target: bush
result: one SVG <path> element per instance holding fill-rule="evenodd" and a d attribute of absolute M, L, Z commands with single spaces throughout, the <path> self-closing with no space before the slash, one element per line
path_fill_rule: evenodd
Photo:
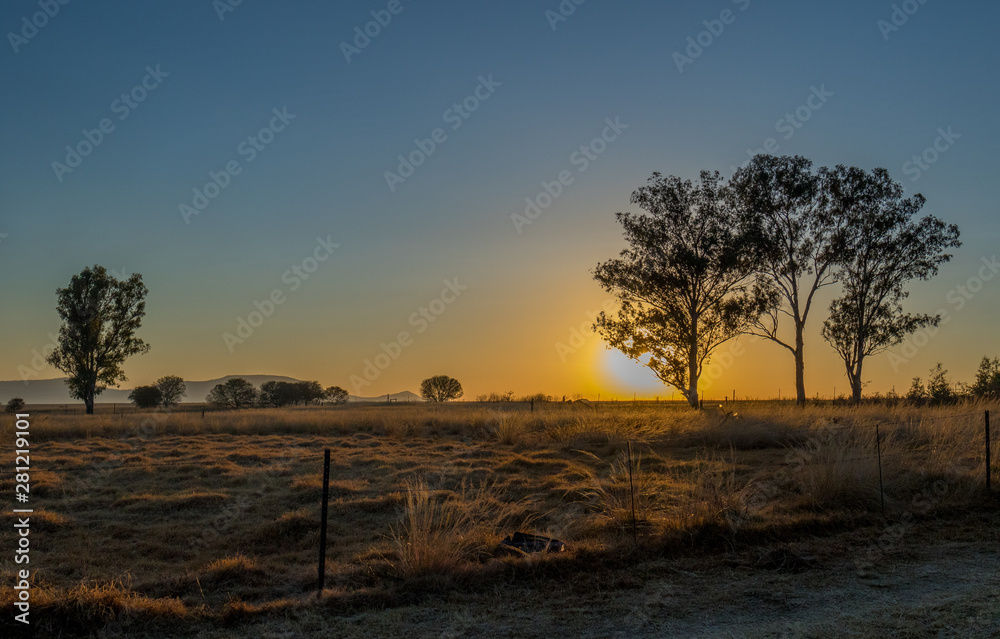
<path fill-rule="evenodd" d="M 156 407 L 160 404 L 163 398 L 160 389 L 155 386 L 138 386 L 129 394 L 128 399 L 138 408 L 144 409 Z"/>
<path fill-rule="evenodd" d="M 289 382 L 273 380 L 263 383 L 260 388 L 259 397 L 260 405 L 265 406 L 282 407 L 301 403 L 308 404 L 322 399 L 327 395 L 319 383 L 315 381 L 303 382 Z"/>
<path fill-rule="evenodd" d="M 5 412 L 9 414 L 16 413 L 24 409 L 25 405 L 25 401 L 19 397 L 14 397 L 8 401 L 5 408 Z"/>

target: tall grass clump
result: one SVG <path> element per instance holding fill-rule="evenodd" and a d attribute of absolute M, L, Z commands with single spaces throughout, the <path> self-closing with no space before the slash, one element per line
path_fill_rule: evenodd
<path fill-rule="evenodd" d="M 492 416 L 491 425 L 488 431 L 492 439 L 503 445 L 514 445 L 522 443 L 529 430 L 522 414 L 509 411 L 504 411 L 500 410 L 495 412 Z"/>
<path fill-rule="evenodd" d="M 664 495 L 665 505 L 663 524 L 665 528 L 684 531 L 692 531 L 707 526 L 725 524 L 742 515 L 745 508 L 743 496 L 748 488 L 739 484 L 734 463 L 727 462 L 717 455 L 708 456 L 700 456 L 692 463 L 678 466 L 668 471 L 669 481 Z"/>
<path fill-rule="evenodd" d="M 663 507 L 661 494 L 656 487 L 653 474 L 645 471 L 642 464 L 642 455 L 637 451 L 631 453 L 627 450 L 619 453 L 611 464 L 608 476 L 601 478 L 592 473 L 589 487 L 579 492 L 597 516 L 614 527 L 624 532 L 632 529 L 633 523 L 644 530 L 650 528 Z M 601 461 L 596 455 L 580 451 L 595 460 Z"/>
<path fill-rule="evenodd" d="M 498 490 L 488 486 L 473 488 L 463 484 L 456 492 L 432 490 L 423 478 L 406 482 L 404 509 L 399 525 L 392 530 L 390 537 L 396 560 L 395 567 L 400 577 L 412 577 L 454 574 L 463 564 L 488 558 L 505 531 L 515 526 L 528 524 L 535 518 L 529 509 L 530 504 L 504 503 Z"/>

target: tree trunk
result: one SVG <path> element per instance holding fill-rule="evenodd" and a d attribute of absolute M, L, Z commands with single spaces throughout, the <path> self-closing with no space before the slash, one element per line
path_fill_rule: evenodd
<path fill-rule="evenodd" d="M 796 404 L 804 407 L 806 403 L 806 394 L 804 382 L 804 343 L 803 332 L 804 326 L 801 322 L 796 322 L 796 337 L 794 357 L 795 362 Z"/>
<path fill-rule="evenodd" d="M 850 380 L 852 392 L 852 401 L 856 404 L 860 404 L 862 399 L 862 392 L 863 388 L 862 379 L 863 360 L 859 360 L 854 371 L 853 370 L 850 376 Z"/>
<path fill-rule="evenodd" d="M 690 405 L 696 409 L 700 408 L 698 390 L 698 352 L 697 333 L 695 329 L 689 338 L 689 389 L 687 396 Z"/>
<path fill-rule="evenodd" d="M 86 414 L 90 415 L 94 414 L 94 408 L 96 393 L 96 380 L 92 383 L 88 383 L 84 397 L 86 410 Z"/>

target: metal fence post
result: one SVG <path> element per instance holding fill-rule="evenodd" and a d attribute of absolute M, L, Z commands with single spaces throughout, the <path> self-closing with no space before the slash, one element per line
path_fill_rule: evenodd
<path fill-rule="evenodd" d="M 628 454 L 628 465 L 630 492 L 632 521 L 632 529 L 633 541 L 637 546 L 637 526 L 636 517 L 635 496 L 635 492 L 632 469 L 632 446 L 631 441 L 629 441 L 627 450 Z"/>
<path fill-rule="evenodd" d="M 318 567 L 318 579 L 317 598 L 321 597 L 325 584 L 325 574 L 327 531 L 328 506 L 329 490 L 330 458 L 330 449 L 325 449 L 324 454 L 323 488 L 322 493 L 321 522 L 320 543 Z"/>
<path fill-rule="evenodd" d="M 992 472 L 991 465 L 991 448 L 990 425 L 990 410 L 985 410 L 985 438 L 986 454 L 985 458 L 986 468 L 986 487 L 987 491 L 991 490 L 991 476 Z"/>
<path fill-rule="evenodd" d="M 882 467 L 881 448 L 881 440 L 880 436 L 879 423 L 876 421 L 876 434 L 877 450 L 879 473 L 880 494 L 881 512 L 882 518 L 885 519 L 884 487 Z"/>

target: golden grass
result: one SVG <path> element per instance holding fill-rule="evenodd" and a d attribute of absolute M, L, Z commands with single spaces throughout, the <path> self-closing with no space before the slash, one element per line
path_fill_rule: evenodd
<path fill-rule="evenodd" d="M 671 406 L 634 408 L 623 403 L 619 408 L 537 403 L 533 414 L 517 407 L 492 408 L 476 405 L 358 407 L 120 416 L 40 415 L 33 421 L 34 524 L 47 549 L 36 576 L 40 609 L 56 611 L 72 626 L 93 630 L 126 609 L 151 618 L 243 620 L 299 607 L 315 584 L 323 448 L 332 449 L 328 559 L 329 591 L 385 603 L 400 584 L 433 576 L 506 574 L 516 560 L 497 558 L 497 542 L 515 529 L 554 535 L 569 543 L 567 556 L 533 558 L 536 572 L 549 562 L 555 575 L 574 562 L 609 561 L 631 547 L 633 486 L 640 545 L 699 539 L 700 530 L 722 530 L 731 548 L 745 534 L 762 541 L 779 529 L 822 527 L 826 521 L 876 519 L 881 509 L 874 427 L 880 428 L 887 514 L 946 512 L 977 500 L 984 480 L 983 404 L 942 407 L 744 405 L 696 412 Z M 0 480 L 0 490 L 10 492 L 14 483 L 8 474 Z M 5 524 L 0 543 L 10 544 L 12 528 Z M 9 423 L 2 422 L 0 442 L 11 436 Z M 632 482 L 628 482 L 628 445 L 632 446 Z M 6 615 L 14 602 L 6 597 L 0 605 Z"/>

